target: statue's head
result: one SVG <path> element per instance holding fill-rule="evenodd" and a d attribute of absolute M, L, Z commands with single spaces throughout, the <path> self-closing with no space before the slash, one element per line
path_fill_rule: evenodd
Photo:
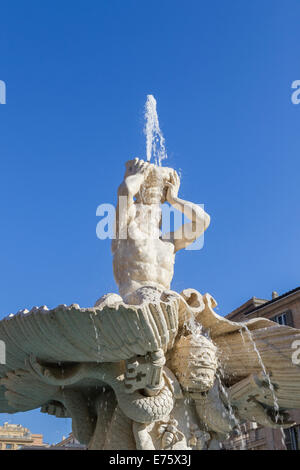
<path fill-rule="evenodd" d="M 167 167 L 160 167 L 154 164 L 137 159 L 126 162 L 126 170 L 125 177 L 137 173 L 143 173 L 144 177 L 144 181 L 141 186 L 139 193 L 135 196 L 138 203 L 147 204 L 147 205 L 164 203 L 166 200 L 167 189 L 168 187 L 166 183 L 170 180 L 170 175 L 174 170 Z"/>

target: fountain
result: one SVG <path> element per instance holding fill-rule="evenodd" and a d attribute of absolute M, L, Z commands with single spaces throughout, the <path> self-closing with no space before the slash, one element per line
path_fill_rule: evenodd
<path fill-rule="evenodd" d="M 59 306 L 51 310 L 44 306 L 21 311 L 0 321 L 0 338 L 6 344 L 6 363 L 0 365 L 0 412 L 12 413 L 40 408 L 42 412 L 58 417 L 71 417 L 74 436 L 90 449 L 106 450 L 161 449 L 216 449 L 232 430 L 239 429 L 240 423 L 250 421 L 275 428 L 292 426 L 287 410 L 300 408 L 300 366 L 293 363 L 291 344 L 300 337 L 300 331 L 259 318 L 243 323 L 232 322 L 215 313 L 216 302 L 211 295 L 190 288 L 178 293 L 170 289 L 174 268 L 176 252 L 189 246 L 209 227 L 209 215 L 199 206 L 178 197 L 180 179 L 175 170 L 135 158 L 127 162 L 124 179 L 119 187 L 116 215 L 115 237 L 112 241 L 113 269 L 119 292 L 106 294 L 97 301 L 94 307 L 81 308 L 76 304 Z M 160 205 L 166 201 L 190 220 L 183 227 L 162 236 L 160 232 L 161 216 Z M 159 130 L 158 119 L 149 132 L 153 136 L 153 129 Z M 158 151 L 157 163 L 161 163 L 162 154 Z"/>

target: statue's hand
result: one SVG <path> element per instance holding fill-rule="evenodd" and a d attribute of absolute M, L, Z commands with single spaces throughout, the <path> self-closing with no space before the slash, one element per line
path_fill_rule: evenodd
<path fill-rule="evenodd" d="M 56 386 L 56 382 L 53 375 L 49 369 L 38 361 L 38 360 L 35 356 L 31 354 L 28 358 L 25 359 L 25 365 L 27 369 L 33 376 L 41 380 L 46 383 L 51 384 L 55 384 Z"/>
<path fill-rule="evenodd" d="M 148 173 L 148 171 L 153 165 L 146 161 L 136 158 L 135 159 L 127 161 L 126 166 L 125 179 L 130 176 L 134 175 L 139 174 L 146 176 L 146 173 Z"/>
<path fill-rule="evenodd" d="M 128 189 L 128 192 L 134 196 L 137 194 L 146 178 L 150 169 L 154 166 L 153 165 L 137 158 L 133 159 L 135 160 L 131 160 L 126 163 L 125 182 Z"/>
<path fill-rule="evenodd" d="M 167 192 L 166 199 L 171 205 L 178 196 L 179 189 L 180 185 L 180 179 L 176 171 L 174 169 L 173 171 L 170 175 L 170 180 L 165 183 L 167 187 Z"/>

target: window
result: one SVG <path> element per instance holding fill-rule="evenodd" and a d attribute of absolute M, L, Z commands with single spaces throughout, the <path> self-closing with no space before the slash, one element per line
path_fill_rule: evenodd
<path fill-rule="evenodd" d="M 292 313 L 291 311 L 288 311 L 284 312 L 271 318 L 270 319 L 280 325 L 284 325 L 293 327 L 293 318 Z"/>
<path fill-rule="evenodd" d="M 298 425 L 291 428 L 287 429 L 284 430 L 286 438 L 286 446 L 287 450 L 300 450 L 300 426 Z"/>
<path fill-rule="evenodd" d="M 280 314 L 282 315 L 278 315 L 272 318 L 272 320 L 276 322 L 281 325 L 287 325 L 287 321 L 286 314 Z"/>
<path fill-rule="evenodd" d="M 259 440 L 263 438 L 264 436 L 264 429 L 262 428 L 257 428 L 255 431 L 255 440 Z"/>
<path fill-rule="evenodd" d="M 13 448 L 12 444 L 6 444 L 6 449 L 8 450 Z"/>

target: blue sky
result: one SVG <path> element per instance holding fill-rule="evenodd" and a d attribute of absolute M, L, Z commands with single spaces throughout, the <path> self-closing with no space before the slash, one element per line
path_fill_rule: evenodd
<path fill-rule="evenodd" d="M 136 156 L 145 157 L 145 139 L 143 133 L 143 108 L 147 94 L 152 93 L 157 99 L 160 122 L 165 138 L 169 158 L 164 164 L 181 170 L 182 180 L 180 196 L 204 205 L 211 218 L 211 225 L 206 233 L 204 248 L 200 251 L 184 251 L 178 254 L 172 288 L 179 291 L 189 286 L 212 294 L 218 302 L 218 312 L 225 315 L 252 296 L 270 298 L 272 290 L 282 293 L 299 285 L 299 240 L 300 106 L 291 103 L 291 82 L 300 79 L 299 26 L 300 5 L 298 1 L 256 0 L 190 0 L 186 2 L 171 0 L 33 1 L 12 1 L 1 4 L 0 55 L 0 78 L 7 84 L 7 105 L 0 105 L 0 318 L 19 309 L 46 304 L 50 307 L 63 303 L 90 306 L 104 293 L 116 291 L 111 264 L 110 243 L 96 238 L 96 207 L 102 203 L 115 203 L 117 187 L 123 177 L 125 161 Z M 26 425 L 34 432 L 43 432 L 47 442 L 55 442 L 70 431 L 70 420 L 50 418 L 36 411 L 12 416 L 0 415 L 0 424 L 5 420 Z"/>

